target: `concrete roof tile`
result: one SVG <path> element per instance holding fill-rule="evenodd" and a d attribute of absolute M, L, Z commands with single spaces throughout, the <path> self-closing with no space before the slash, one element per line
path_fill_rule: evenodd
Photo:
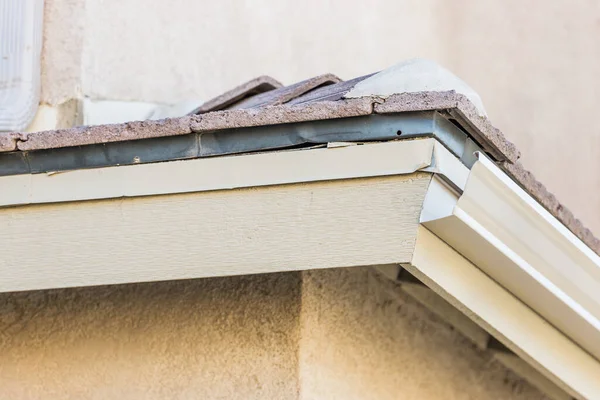
<path fill-rule="evenodd" d="M 301 96 L 310 91 L 322 86 L 326 86 L 340 82 L 339 78 L 332 74 L 325 74 L 305 80 L 298 83 L 262 93 L 242 100 L 231 105 L 228 109 L 240 109 L 255 108 L 283 104 Z"/>
<path fill-rule="evenodd" d="M 18 150 L 27 151 L 68 147 L 114 142 L 180 135 L 191 133 L 191 122 L 197 118 L 191 115 L 186 117 L 158 120 L 138 121 L 116 124 L 77 127 L 73 128 L 38 132 L 26 134 L 26 140 L 18 142 Z"/>
<path fill-rule="evenodd" d="M 375 113 L 391 113 L 433 110 L 444 110 L 464 128 L 472 128 L 468 131 L 473 137 L 484 149 L 492 154 L 496 160 L 516 162 L 519 157 L 520 153 L 514 144 L 507 140 L 499 130 L 493 126 L 487 117 L 481 116 L 479 112 L 465 95 L 451 91 L 442 92 L 422 92 L 393 94 L 380 104 L 375 105 Z"/>
<path fill-rule="evenodd" d="M 15 132 L 0 132 L 0 152 L 8 152 L 13 151 L 17 149 L 17 142 L 22 138 L 24 134 Z"/>
<path fill-rule="evenodd" d="M 362 98 L 338 101 L 327 101 L 294 105 L 283 105 L 249 109 L 229 110 L 203 114 L 201 119 L 192 122 L 191 129 L 195 132 L 211 131 L 225 129 L 284 124 L 318 120 L 331 119 L 368 115 L 373 112 L 373 104 L 375 100 L 371 98 Z"/>
<path fill-rule="evenodd" d="M 269 76 L 264 75 L 253 79 L 238 86 L 206 102 L 191 112 L 190 114 L 199 114 L 224 109 L 233 104 L 245 98 L 250 97 L 283 87 L 283 86 L 280 82 Z"/>

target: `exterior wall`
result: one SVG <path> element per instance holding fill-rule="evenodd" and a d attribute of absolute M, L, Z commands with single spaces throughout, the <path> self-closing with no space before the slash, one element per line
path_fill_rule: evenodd
<path fill-rule="evenodd" d="M 480 93 L 490 118 L 522 151 L 522 163 L 529 169 L 598 236 L 600 236 L 600 131 L 593 119 L 600 105 L 600 46 L 596 43 L 600 33 L 600 2 L 593 0 L 581 0 L 576 3 L 566 0 L 529 1 L 509 0 L 488 0 L 480 1 L 460 0 L 448 4 L 440 21 L 440 30 L 448 45 L 439 59 Z"/>
<path fill-rule="evenodd" d="M 287 273 L 229 278 L 142 284 L 6 294 L 0 294 L 0 398 L 17 400 L 52 399 L 157 399 L 295 399 L 298 392 L 297 365 L 300 301 L 300 273 Z"/>
<path fill-rule="evenodd" d="M 542 399 L 541 394 L 482 352 L 372 269 L 358 268 L 102 287 L 0 294 L 0 399 L 98 399 L 115 398 L 138 399 L 430 399 Z"/>
<path fill-rule="evenodd" d="M 443 0 L 309 1 L 240 1 L 145 0 L 107 0 L 46 0 L 42 101 L 54 106 L 75 97 L 167 103 L 189 100 L 206 100 L 244 81 L 267 73 L 287 84 L 326 72 L 333 72 L 346 79 L 381 69 L 410 57 L 432 58 L 453 70 L 479 92 L 491 118 L 523 152 L 523 162 L 567 205 L 596 232 L 600 234 L 600 131 L 590 119 L 600 105 L 600 48 L 595 42 L 600 33 L 600 4 L 594 0 L 582 0 L 575 8 L 569 0 L 547 0 L 542 7 L 535 1 L 497 0 L 448 2 Z"/>
<path fill-rule="evenodd" d="M 544 399 L 543 395 L 490 358 L 489 354 L 477 350 L 473 344 L 402 291 L 396 284 L 367 268 L 353 268 L 305 272 L 303 281 L 300 368 L 301 398 L 337 400 L 368 399 L 378 400 L 395 399 Z"/>

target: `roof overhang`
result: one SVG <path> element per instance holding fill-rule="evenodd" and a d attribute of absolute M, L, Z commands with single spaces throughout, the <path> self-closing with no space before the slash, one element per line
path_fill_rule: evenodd
<path fill-rule="evenodd" d="M 328 143 L 328 147 L 37 174 L 0 176 L 0 277 L 0 291 L 10 291 L 204 277 L 336 267 L 403 264 L 470 317 L 573 396 L 592 399 L 600 393 L 600 364 L 598 360 L 599 327 L 600 259 L 483 155 L 469 169 L 446 147 L 433 138 L 376 143 Z"/>
<path fill-rule="evenodd" d="M 443 169 L 457 181 L 466 180 L 466 168 L 433 138 L 359 145 L 333 144 L 326 148 L 177 161 L 40 174 L 28 174 L 0 177 L 0 277 L 0 291 L 11 291 L 191 278 L 363 265 L 396 264 L 409 261 L 412 254 L 421 207 L 433 172 Z"/>

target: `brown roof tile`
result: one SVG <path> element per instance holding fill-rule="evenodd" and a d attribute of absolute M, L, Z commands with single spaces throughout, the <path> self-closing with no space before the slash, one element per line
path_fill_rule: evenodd
<path fill-rule="evenodd" d="M 507 140 L 501 132 L 491 124 L 488 118 L 480 116 L 474 105 L 463 95 L 450 90 L 445 92 L 424 92 L 396 94 L 389 97 L 382 103 L 375 106 L 375 113 L 390 113 L 431 110 L 445 110 L 465 128 L 469 128 L 475 139 L 484 149 L 489 152 L 498 160 L 507 160 L 515 163 L 520 156 L 520 153 L 513 143 Z"/>
<path fill-rule="evenodd" d="M 73 128 L 38 132 L 26 134 L 26 140 L 18 142 L 18 150 L 26 151 L 67 147 L 114 142 L 160 137 L 181 135 L 191 133 L 191 122 L 198 117 L 192 116 L 159 120 L 138 121 L 116 124 L 77 127 Z"/>
<path fill-rule="evenodd" d="M 203 114 L 201 119 L 192 122 L 192 131 L 199 132 L 235 128 L 271 125 L 319 120 L 361 116 L 372 114 L 375 100 L 371 98 L 361 98 L 348 100 L 319 102 L 296 105 L 283 105 L 260 108 L 233 110 L 227 110 L 218 112 Z"/>
<path fill-rule="evenodd" d="M 302 81 L 295 84 L 259 94 L 255 96 L 246 98 L 228 107 L 228 109 L 243 109 L 263 107 L 282 104 L 299 97 L 310 91 L 322 86 L 326 86 L 340 82 L 339 78 L 332 74 L 325 74 Z"/>
<path fill-rule="evenodd" d="M 17 143 L 24 134 L 15 132 L 8 132 L 6 133 L 0 132 L 0 152 L 8 152 L 13 151 L 17 149 Z"/>
<path fill-rule="evenodd" d="M 289 101 L 287 104 L 293 105 L 321 101 L 334 101 L 341 100 L 345 94 L 355 86 L 359 82 L 375 74 L 370 74 L 346 81 L 342 81 L 335 84 L 320 87 L 294 99 Z"/>
<path fill-rule="evenodd" d="M 277 89 L 283 86 L 280 82 L 269 76 L 264 75 L 256 78 L 242 84 L 206 102 L 191 112 L 190 114 L 199 114 L 224 109 L 234 103 L 246 98 Z"/>

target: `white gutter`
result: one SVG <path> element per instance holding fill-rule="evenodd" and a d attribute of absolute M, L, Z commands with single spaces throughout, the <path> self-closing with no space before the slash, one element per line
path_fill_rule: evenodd
<path fill-rule="evenodd" d="M 438 183 L 433 183 L 427 196 L 420 221 L 430 230 L 591 354 L 600 360 L 600 258 L 493 163 L 480 153 L 478 160 L 472 168 L 462 195 L 454 195 Z"/>
<path fill-rule="evenodd" d="M 44 0 L 0 0 L 0 131 L 13 131 L 24 130 L 32 121 L 39 105 L 40 89 L 40 72 L 42 41 L 42 32 Z"/>
<path fill-rule="evenodd" d="M 600 399 L 600 362 L 549 323 L 534 310 L 528 306 L 476 266 L 421 225 L 418 232 L 416 247 L 411 262 L 404 267 L 446 300 L 460 310 L 524 360 L 570 395 L 577 399 Z"/>

